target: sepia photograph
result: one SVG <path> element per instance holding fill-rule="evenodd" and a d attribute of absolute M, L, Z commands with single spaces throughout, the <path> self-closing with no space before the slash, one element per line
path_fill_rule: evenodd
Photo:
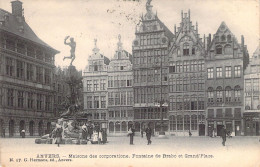
<path fill-rule="evenodd" d="M 259 0 L 83 0 L 0 0 L 0 167 L 153 167 L 157 166 L 166 167 L 260 167 L 260 15 Z"/>

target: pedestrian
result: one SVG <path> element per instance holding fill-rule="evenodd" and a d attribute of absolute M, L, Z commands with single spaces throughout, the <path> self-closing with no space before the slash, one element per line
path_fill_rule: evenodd
<path fill-rule="evenodd" d="M 220 132 L 222 139 L 222 145 L 225 146 L 226 138 L 227 132 L 225 126 L 223 126 Z"/>
<path fill-rule="evenodd" d="M 133 145 L 134 135 L 134 133 L 135 131 L 133 126 L 131 126 L 128 131 L 128 136 L 130 136 L 130 145 Z"/>
<path fill-rule="evenodd" d="M 98 144 L 102 144 L 103 142 L 103 136 L 102 129 L 98 131 Z"/>
<path fill-rule="evenodd" d="M 141 129 L 141 136 L 143 139 L 143 129 Z"/>
<path fill-rule="evenodd" d="M 82 138 L 85 140 L 87 140 L 88 133 L 86 124 L 85 123 L 82 127 Z"/>
<path fill-rule="evenodd" d="M 98 144 L 98 133 L 95 129 L 93 132 L 93 140 L 90 142 L 93 144 Z"/>
<path fill-rule="evenodd" d="M 191 131 L 189 129 L 189 137 L 193 136 L 192 135 Z"/>
<path fill-rule="evenodd" d="M 21 134 L 22 138 L 25 138 L 25 131 L 26 130 L 22 129 Z"/>
<path fill-rule="evenodd" d="M 93 125 L 90 124 L 88 127 L 89 140 L 90 139 L 92 138 L 93 130 Z"/>
<path fill-rule="evenodd" d="M 148 126 L 145 131 L 146 133 L 146 135 L 148 143 L 147 145 L 151 144 L 152 143 L 151 138 L 152 133 L 152 129 Z"/>
<path fill-rule="evenodd" d="M 59 148 L 60 143 L 61 145 L 62 138 L 62 134 L 63 130 L 61 126 L 59 124 L 56 128 L 56 141 Z"/>
<path fill-rule="evenodd" d="M 216 129 L 214 127 L 213 132 L 213 137 L 216 137 Z"/>
<path fill-rule="evenodd" d="M 102 142 L 104 145 L 107 141 L 107 137 L 106 130 L 104 128 L 102 131 L 102 138 L 103 140 Z"/>

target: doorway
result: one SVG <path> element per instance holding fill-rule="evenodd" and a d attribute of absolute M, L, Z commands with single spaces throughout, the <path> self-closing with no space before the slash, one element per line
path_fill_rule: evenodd
<path fill-rule="evenodd" d="M 29 130 L 30 136 L 33 136 L 34 134 L 34 122 L 32 121 L 30 121 L 29 126 Z"/>
<path fill-rule="evenodd" d="M 199 124 L 199 136 L 205 136 L 205 124 Z"/>
<path fill-rule="evenodd" d="M 14 120 L 10 120 L 9 123 L 9 137 L 13 137 L 14 135 Z"/>

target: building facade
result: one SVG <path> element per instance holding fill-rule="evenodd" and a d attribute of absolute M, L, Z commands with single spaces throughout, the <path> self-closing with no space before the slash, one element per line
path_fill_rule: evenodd
<path fill-rule="evenodd" d="M 83 85 L 84 107 L 84 111 L 93 116 L 88 120 L 90 120 L 94 123 L 101 125 L 102 128 L 107 128 L 108 120 L 107 99 L 107 94 L 108 72 L 108 67 L 110 60 L 106 57 L 98 52 L 101 50 L 96 46 L 97 41 L 95 38 L 95 46 L 93 50 L 93 54 L 89 56 L 88 60 L 88 64 L 86 68 L 85 69 L 83 76 Z"/>
<path fill-rule="evenodd" d="M 140 25 L 136 29 L 135 35 L 136 35 L 132 45 L 133 61 L 133 71 L 134 81 L 133 85 L 134 93 L 134 115 L 135 129 L 138 133 L 145 125 L 149 125 L 153 130 L 154 133 L 160 131 L 161 123 L 163 121 L 164 132 L 168 130 L 168 125 L 167 106 L 162 107 L 161 103 L 167 102 L 168 98 L 168 55 L 168 51 L 173 35 L 171 31 L 161 22 L 157 16 L 152 10 L 152 5 L 147 1 L 146 8 L 147 12 L 141 19 Z"/>
<path fill-rule="evenodd" d="M 198 32 L 198 25 L 194 26 L 190 18 L 190 11 L 187 13 L 181 14 L 182 16 L 180 26 L 176 30 L 176 26 L 172 45 L 170 49 L 169 56 L 169 73 L 168 75 L 169 79 L 168 83 L 169 87 L 169 129 L 170 133 L 177 135 L 189 135 L 189 131 L 196 136 L 198 135 L 203 136 L 205 135 L 205 105 L 204 101 L 205 97 L 205 59 L 206 55 L 205 46 L 205 36 L 203 42 Z"/>
<path fill-rule="evenodd" d="M 213 128 L 217 133 L 217 135 L 220 135 L 220 130 L 224 124 L 225 128 L 226 126 L 227 131 L 233 132 L 233 135 L 243 135 L 244 130 L 244 123 L 242 118 L 244 109 L 243 105 L 244 89 L 244 71 L 248 63 L 248 55 L 246 46 L 244 44 L 244 39 L 242 35 L 241 40 L 241 44 L 239 44 L 236 38 L 224 22 L 223 21 L 214 36 L 212 41 L 209 41 L 209 47 L 206 62 L 207 75 L 206 81 L 207 103 L 207 110 L 206 114 L 207 124 L 206 126 L 208 134 L 212 134 Z"/>
<path fill-rule="evenodd" d="M 23 12 L 22 2 L 17 0 L 12 2 L 12 14 L 0 8 L 0 15 L 1 19 L 0 24 L 0 111 L 0 128 L 2 132 L 5 132 L 5 136 L 13 137 L 14 136 L 19 136 L 22 129 L 26 130 L 26 135 L 33 136 L 42 135 L 51 131 L 51 118 L 53 118 L 53 97 L 54 93 L 52 87 L 54 68 L 55 70 L 54 61 L 55 54 L 59 53 L 59 52 L 40 40 L 25 21 L 25 18 Z"/>
<path fill-rule="evenodd" d="M 243 117 L 244 117 L 245 125 L 245 135 L 248 136 L 259 136 L 260 132 L 259 126 L 260 124 L 260 95 L 259 91 L 260 87 L 259 80 L 260 82 L 260 54 L 259 47 L 258 47 L 251 58 L 250 59 L 249 64 L 246 69 L 245 71 L 244 80 L 245 89 L 244 90 L 244 98 L 245 104 L 244 102 L 245 109 Z"/>
<path fill-rule="evenodd" d="M 108 115 L 109 125 L 108 132 L 111 134 L 125 134 L 129 128 L 130 125 L 133 124 L 133 90 L 132 83 L 133 85 L 132 62 L 132 55 L 123 49 L 121 41 L 121 35 L 118 36 L 119 41 L 117 45 L 118 47 L 114 55 L 109 64 L 108 69 L 108 84 L 107 88 L 108 94 Z"/>

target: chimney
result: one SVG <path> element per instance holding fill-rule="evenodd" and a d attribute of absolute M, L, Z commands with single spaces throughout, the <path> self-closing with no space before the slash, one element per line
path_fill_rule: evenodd
<path fill-rule="evenodd" d="M 22 2 L 18 0 L 13 1 L 11 2 L 12 4 L 12 13 L 13 15 L 22 17 L 23 15 L 23 13 Z"/>

